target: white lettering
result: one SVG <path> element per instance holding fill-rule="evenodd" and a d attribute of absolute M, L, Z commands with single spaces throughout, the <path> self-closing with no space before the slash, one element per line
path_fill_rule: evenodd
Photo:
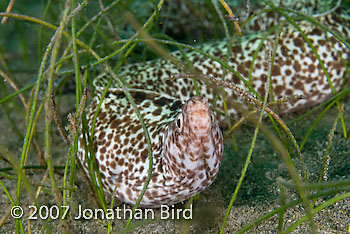
<path fill-rule="evenodd" d="M 161 219 L 168 219 L 169 217 L 169 206 L 163 205 L 161 205 Z"/>

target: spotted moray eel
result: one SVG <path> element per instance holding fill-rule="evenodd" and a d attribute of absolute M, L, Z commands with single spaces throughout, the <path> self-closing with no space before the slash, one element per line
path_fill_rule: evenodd
<path fill-rule="evenodd" d="M 215 119 L 224 120 L 220 114 L 214 118 L 209 107 L 218 91 L 198 78 L 199 94 L 204 97 L 195 97 L 195 90 L 191 79 L 169 79 L 173 75 L 182 74 L 186 71 L 165 59 L 159 59 L 142 63 L 126 65 L 117 72 L 128 84 L 130 93 L 142 115 L 151 138 L 153 153 L 153 164 L 151 180 L 140 204 L 144 207 L 158 207 L 163 204 L 169 205 L 183 201 L 207 188 L 214 180 L 219 170 L 223 149 L 223 141 L 221 132 Z M 147 142 L 138 118 L 121 89 L 114 85 L 107 93 L 97 118 L 93 141 L 93 148 L 101 175 L 103 189 L 110 194 L 116 189 L 116 197 L 123 202 L 135 204 L 146 181 L 149 169 L 149 160 Z M 273 96 L 275 100 L 291 95 L 303 95 L 303 99 L 278 105 L 279 114 L 318 104 L 332 95 L 332 90 L 317 58 L 296 28 L 286 21 L 280 33 L 274 64 L 272 69 L 271 86 Z M 233 43 L 227 65 L 239 73 L 262 98 L 265 94 L 265 88 L 268 78 L 269 67 L 266 63 L 269 59 L 268 54 L 271 50 L 271 43 L 275 42 L 278 32 L 266 35 L 263 31 Z M 344 79 L 346 69 L 345 65 L 349 57 L 349 49 L 334 36 L 306 20 L 296 22 L 314 46 L 325 66 L 335 90 L 339 91 Z M 195 51 L 186 51 L 186 55 L 194 70 L 203 75 L 222 78 L 224 72 L 220 63 Z M 350 36 L 349 21 L 342 8 L 325 13 L 314 18 L 347 40 Z M 227 42 L 212 42 L 197 47 L 202 51 L 224 62 L 227 52 Z M 97 94 L 88 109 L 89 128 L 108 78 L 102 75 L 94 80 Z M 225 89 L 225 99 L 228 105 L 228 116 L 235 118 L 239 113 L 231 104 L 235 102 L 242 103 L 237 94 L 229 89 Z M 83 134 L 79 140 L 78 158 L 88 174 L 87 155 L 83 149 Z M 231 72 L 227 71 L 224 79 L 248 91 L 246 84 Z M 284 19 L 271 12 L 262 16 L 268 22 L 279 22 Z M 175 52 L 171 55 L 181 61 L 185 61 L 180 52 Z M 217 108 L 223 109 L 222 95 L 218 95 Z M 259 47 L 259 51 L 253 65 L 252 58 Z M 251 28 L 260 26 L 255 22 L 251 22 Z M 251 81 L 247 80 L 251 72 Z M 268 40 L 261 40 L 266 36 Z"/>

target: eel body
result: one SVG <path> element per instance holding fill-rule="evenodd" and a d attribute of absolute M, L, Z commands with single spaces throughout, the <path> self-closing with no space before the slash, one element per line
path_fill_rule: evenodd
<path fill-rule="evenodd" d="M 214 180 L 219 170 L 223 149 L 223 141 L 221 132 L 216 121 L 223 122 L 226 117 L 235 118 L 239 117 L 239 110 L 235 107 L 237 103 L 244 104 L 236 92 L 227 88 L 220 88 L 207 84 L 199 77 L 197 81 L 200 97 L 196 97 L 195 87 L 191 79 L 171 79 L 176 76 L 194 71 L 196 75 L 221 78 L 261 98 L 269 93 L 269 101 L 281 99 L 293 95 L 302 95 L 302 99 L 283 103 L 278 105 L 279 114 L 318 104 L 339 91 L 343 83 L 350 49 L 334 35 L 338 35 L 349 43 L 350 32 L 349 27 L 349 17 L 341 7 L 312 17 L 313 23 L 306 19 L 295 21 L 295 25 L 272 11 L 262 14 L 268 26 L 262 31 L 258 20 L 252 21 L 248 28 L 261 31 L 241 39 L 236 39 L 229 47 L 226 41 L 206 43 L 193 50 L 185 50 L 186 59 L 179 51 L 172 53 L 173 58 L 185 64 L 192 64 L 188 70 L 166 59 L 161 59 L 123 66 L 117 74 L 125 80 L 138 109 L 139 109 L 149 133 L 153 151 L 153 163 L 151 180 L 140 205 L 146 207 L 158 207 L 163 204 L 170 205 L 187 199 L 208 187 Z M 126 203 L 135 204 L 146 181 L 149 171 L 149 151 L 144 131 L 134 109 L 118 86 L 113 84 L 103 102 L 96 121 L 92 147 L 96 158 L 102 181 L 102 185 L 105 191 L 111 193 L 115 190 L 117 198 Z M 109 77 L 101 74 L 94 82 L 98 94 L 88 108 L 88 124 L 91 129 L 94 114 Z M 88 137 L 82 134 L 79 140 L 78 157 L 87 173 L 89 156 L 84 147 L 84 138 Z M 220 115 L 214 116 L 210 109 L 210 105 L 217 97 L 216 108 L 224 112 L 224 102 L 227 106 L 227 112 L 225 116 Z M 271 74 L 270 87 L 266 87 Z"/>

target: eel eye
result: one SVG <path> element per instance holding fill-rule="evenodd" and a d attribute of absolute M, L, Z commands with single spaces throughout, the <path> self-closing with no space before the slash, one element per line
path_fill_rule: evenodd
<path fill-rule="evenodd" d="M 183 127 L 183 117 L 182 113 L 180 113 L 177 118 L 176 123 L 176 125 L 179 131 L 181 132 Z"/>

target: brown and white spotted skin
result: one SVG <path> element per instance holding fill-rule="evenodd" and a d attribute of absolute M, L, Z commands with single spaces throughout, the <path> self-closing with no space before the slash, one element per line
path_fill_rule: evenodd
<path fill-rule="evenodd" d="M 287 21 L 284 21 L 276 51 L 271 80 L 271 87 L 274 101 L 288 96 L 300 95 L 305 98 L 292 102 L 288 102 L 278 106 L 279 113 L 285 113 L 318 104 L 331 96 L 332 92 L 325 74 L 315 54 L 297 29 Z M 257 19 L 250 23 L 250 30 L 260 30 L 260 32 L 235 41 L 232 46 L 229 58 L 226 64 L 241 75 L 245 82 L 232 72 L 226 71 L 225 80 L 245 90 L 249 91 L 247 84 L 260 96 L 264 97 L 270 68 L 268 64 L 278 32 L 278 28 L 268 36 L 260 27 Z M 164 58 L 141 63 L 133 64 L 122 67 L 118 73 L 128 83 L 129 87 L 156 91 L 178 98 L 183 101 L 196 94 L 192 79 L 170 79 L 174 75 L 189 73 Z M 313 45 L 328 73 L 335 90 L 338 92 L 343 82 L 346 70 L 346 64 L 350 56 L 350 49 L 330 33 L 325 31 L 309 21 L 297 21 L 298 25 Z M 229 89 L 224 89 L 227 94 L 223 95 L 211 86 L 205 83 L 201 79 L 197 79 L 200 95 L 207 97 L 211 104 L 214 99 L 215 95 L 220 94 L 216 106 L 219 110 L 223 111 L 223 96 L 228 106 L 228 115 L 232 118 L 238 118 L 239 114 L 234 104 L 241 102 L 237 94 Z M 350 16 L 342 7 L 328 14 L 314 17 L 319 23 L 325 25 L 349 42 L 350 35 Z M 216 61 L 196 51 L 186 51 L 186 56 L 195 71 L 203 75 L 221 78 L 224 72 L 222 65 Z M 224 41 L 219 42 L 207 43 L 197 48 L 223 62 L 228 53 L 228 44 Z M 284 19 L 275 12 L 269 12 L 262 15 L 268 26 L 280 22 Z M 95 80 L 95 86 L 104 87 L 108 80 L 103 75 Z M 185 58 L 178 52 L 174 52 L 173 56 L 186 64 Z M 222 116 L 218 116 L 219 122 L 223 122 Z M 272 100 L 271 94 L 268 100 Z M 256 59 L 253 61 L 256 52 Z"/>
<path fill-rule="evenodd" d="M 202 191 L 213 182 L 219 170 L 223 149 L 223 139 L 221 131 L 210 112 L 208 100 L 202 97 L 192 97 L 182 106 L 181 102 L 167 95 L 161 95 L 152 91 L 136 90 L 129 90 L 143 117 L 151 139 L 153 152 L 153 167 L 151 180 L 140 204 L 143 207 L 158 207 L 163 204 L 169 205 L 183 201 Z M 93 148 L 101 174 L 103 189 L 110 193 L 117 187 L 116 194 L 117 198 L 125 203 L 135 204 L 146 181 L 149 169 L 149 151 L 142 127 L 132 107 L 121 90 L 117 89 L 110 89 L 101 107 L 96 123 Z M 79 148 L 78 157 L 88 175 L 88 165 L 85 157 L 89 157 L 83 149 L 82 135 L 79 141 Z M 100 97 L 96 96 L 88 111 L 88 122 L 90 129 L 95 109 Z"/>
<path fill-rule="evenodd" d="M 195 89 L 191 79 L 171 79 L 171 76 L 186 73 L 184 69 L 173 64 L 165 58 L 141 63 L 128 65 L 121 68 L 117 73 L 127 82 L 136 103 L 141 112 L 151 137 L 153 153 L 153 164 L 152 178 L 141 204 L 142 206 L 155 207 L 165 204 L 173 204 L 184 200 L 203 190 L 212 183 L 219 169 L 223 149 L 222 136 L 219 128 L 212 116 L 207 99 L 211 103 L 217 93 L 219 95 L 216 108 L 223 110 L 223 96 L 228 105 L 228 116 L 235 118 L 239 111 L 231 104 L 241 102 L 237 94 L 226 88 L 226 94 L 222 96 L 217 90 L 198 79 L 199 94 L 207 98 L 194 97 Z M 226 71 L 224 79 L 246 90 L 254 89 L 261 98 L 265 95 L 269 71 L 269 55 L 279 34 L 271 78 L 271 92 L 274 100 L 291 95 L 303 95 L 304 99 L 278 106 L 280 113 L 318 104 L 332 95 L 332 91 L 322 68 L 314 52 L 301 35 L 300 31 L 285 20 L 279 32 L 275 31 L 267 35 L 266 30 L 243 39 L 235 41 L 229 54 L 227 65 L 242 76 L 242 80 L 231 71 Z M 93 147 L 101 174 L 103 189 L 111 194 L 116 186 L 116 196 L 123 201 L 134 205 L 147 178 L 149 163 L 148 149 L 142 127 L 133 109 L 121 91 L 114 84 L 104 101 L 97 119 L 93 142 Z M 350 50 L 332 34 L 308 21 L 304 20 L 296 22 L 314 47 L 325 67 L 336 92 L 341 88 L 346 71 L 346 63 L 350 55 Z M 350 24 L 349 15 L 340 8 L 329 12 L 323 10 L 316 13 L 316 20 L 338 34 L 346 40 L 350 38 Z M 214 59 L 195 51 L 186 51 L 186 55 L 194 70 L 206 76 L 221 78 L 225 72 L 222 65 Z M 198 49 L 224 62 L 228 52 L 226 42 L 215 42 L 202 45 Z M 94 80 L 97 96 L 90 106 L 88 119 L 90 127 L 101 94 L 108 80 L 104 74 Z M 272 12 L 266 12 L 262 16 L 270 26 L 282 21 L 282 17 Z M 81 137 L 79 143 L 79 151 L 78 156 L 87 172 L 86 156 Z M 251 22 L 250 29 L 262 30 L 256 20 Z M 186 64 L 185 60 L 179 52 L 174 52 L 173 56 Z M 185 103 L 181 110 L 181 103 Z"/>

